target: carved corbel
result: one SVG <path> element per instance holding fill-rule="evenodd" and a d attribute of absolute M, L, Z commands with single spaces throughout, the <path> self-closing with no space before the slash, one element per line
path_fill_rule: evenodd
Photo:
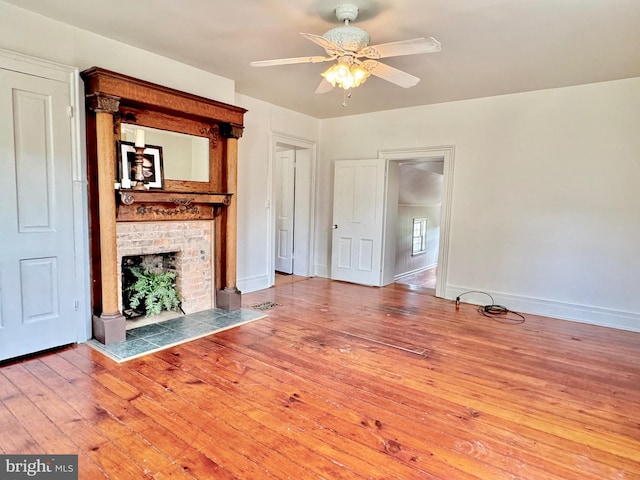
<path fill-rule="evenodd" d="M 214 218 L 219 216 L 222 212 L 223 210 L 223 206 L 219 205 L 215 205 L 214 207 L 213 205 L 213 216 Z"/>
<path fill-rule="evenodd" d="M 123 191 L 121 189 L 120 194 L 120 200 L 122 204 L 127 205 L 131 205 L 134 203 L 135 199 L 133 195 L 129 192 Z"/>
<path fill-rule="evenodd" d="M 98 92 L 93 94 L 87 95 L 87 100 L 88 108 L 92 111 L 99 113 L 109 113 L 114 114 L 118 112 L 121 97 L 105 94 L 104 94 Z"/>
<path fill-rule="evenodd" d="M 137 118 L 133 113 L 127 112 L 123 114 L 123 113 L 119 111 L 114 114 L 114 133 L 118 133 L 118 130 L 117 130 L 122 122 L 127 123 L 131 123 L 135 124 L 137 122 Z"/>
<path fill-rule="evenodd" d="M 220 133 L 222 137 L 227 138 L 233 138 L 238 139 L 242 137 L 244 128 L 243 126 L 233 124 L 229 123 L 222 123 L 220 126 Z"/>
<path fill-rule="evenodd" d="M 219 128 L 217 124 L 215 124 L 209 127 L 204 127 L 200 129 L 200 134 L 207 135 L 210 139 L 210 148 L 216 148 L 219 140 Z"/>

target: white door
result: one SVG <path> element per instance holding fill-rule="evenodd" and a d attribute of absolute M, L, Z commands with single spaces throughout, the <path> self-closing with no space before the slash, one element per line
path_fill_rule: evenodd
<path fill-rule="evenodd" d="M 276 239 L 275 270 L 280 272 L 289 274 L 293 273 L 294 226 L 295 204 L 294 200 L 295 196 L 295 150 L 291 149 L 278 152 L 276 156 L 275 180 L 276 194 Z"/>
<path fill-rule="evenodd" d="M 343 160 L 335 162 L 334 179 L 332 253 L 331 278 L 359 284 L 381 286 L 381 270 L 384 209 L 385 173 L 386 160 L 382 159 L 372 160 Z"/>
<path fill-rule="evenodd" d="M 0 360 L 11 358 L 74 342 L 78 339 L 78 315 L 75 290 L 75 274 L 71 120 L 69 116 L 69 85 L 62 82 L 0 69 L 0 187 L 0 322 Z"/>

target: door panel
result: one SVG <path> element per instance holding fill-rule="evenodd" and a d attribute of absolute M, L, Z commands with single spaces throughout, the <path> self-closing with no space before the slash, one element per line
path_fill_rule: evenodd
<path fill-rule="evenodd" d="M 350 238 L 342 237 L 338 235 L 336 241 L 337 239 L 337 250 L 336 254 L 337 258 L 337 264 L 338 268 L 343 269 L 352 269 L 351 259 L 352 261 L 352 239 Z"/>
<path fill-rule="evenodd" d="M 0 225 L 0 311 L 1 319 L 0 344 L 0 360 L 10 358 L 77 341 L 78 317 L 75 307 L 75 272 L 72 175 L 71 122 L 68 116 L 69 87 L 66 83 L 0 69 L 0 111 L 5 113 L 0 120 L 0 172 Z"/>
<path fill-rule="evenodd" d="M 48 137 L 51 133 L 51 108 L 50 95 L 14 89 L 12 93 L 13 100 L 15 155 L 16 182 L 18 214 L 18 228 L 20 233 L 51 231 L 53 227 L 51 216 L 51 191 L 48 176 L 52 169 L 53 153 L 49 147 Z"/>
<path fill-rule="evenodd" d="M 332 252 L 331 279 L 346 281 L 368 285 L 380 285 L 381 274 L 384 199 L 385 160 L 376 159 L 372 160 L 343 160 L 335 162 L 334 185 Z"/>
<path fill-rule="evenodd" d="M 374 263 L 374 245 L 372 239 L 361 239 L 360 242 L 358 262 L 358 267 L 360 271 L 373 272 Z"/>
<path fill-rule="evenodd" d="M 24 323 L 34 322 L 49 318 L 56 318 L 59 314 L 57 295 L 57 284 L 56 279 L 58 275 L 57 262 L 57 258 L 42 258 L 38 259 L 26 259 L 20 261 L 20 289 L 22 293 L 22 304 Z"/>

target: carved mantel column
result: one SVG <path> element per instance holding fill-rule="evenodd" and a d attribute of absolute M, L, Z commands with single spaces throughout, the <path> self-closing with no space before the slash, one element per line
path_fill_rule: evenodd
<path fill-rule="evenodd" d="M 231 124 L 220 124 L 220 135 L 226 139 L 226 172 L 227 192 L 233 194 L 230 198 L 230 202 L 226 211 L 225 248 L 225 275 L 224 288 L 217 293 L 217 307 L 229 310 L 236 310 L 241 308 L 241 293 L 236 286 L 237 252 L 237 207 L 238 185 L 237 176 L 238 140 L 242 136 L 243 127 Z"/>
<path fill-rule="evenodd" d="M 89 109 L 96 114 L 96 136 L 99 220 L 101 274 L 100 278 L 102 294 L 101 314 L 93 317 L 93 334 L 96 339 L 106 344 L 125 340 L 125 319 L 119 310 L 118 291 L 116 232 L 116 205 L 114 191 L 114 180 L 117 176 L 115 165 L 116 151 L 113 132 L 114 114 L 119 110 L 120 97 L 97 93 L 87 96 Z"/>

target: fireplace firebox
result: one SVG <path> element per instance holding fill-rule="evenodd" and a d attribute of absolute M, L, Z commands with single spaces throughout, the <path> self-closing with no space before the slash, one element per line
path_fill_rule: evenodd
<path fill-rule="evenodd" d="M 215 306 L 215 259 L 213 255 L 214 245 L 213 221 L 191 221 L 177 222 L 169 221 L 167 222 L 125 222 L 117 224 L 117 249 L 120 268 L 119 275 L 121 279 L 119 295 L 120 303 L 126 318 L 130 315 L 125 311 L 128 307 L 124 293 L 127 266 L 142 265 L 147 269 L 168 270 L 176 273 L 176 284 L 182 299 L 181 309 L 188 314 L 210 309 Z"/>

